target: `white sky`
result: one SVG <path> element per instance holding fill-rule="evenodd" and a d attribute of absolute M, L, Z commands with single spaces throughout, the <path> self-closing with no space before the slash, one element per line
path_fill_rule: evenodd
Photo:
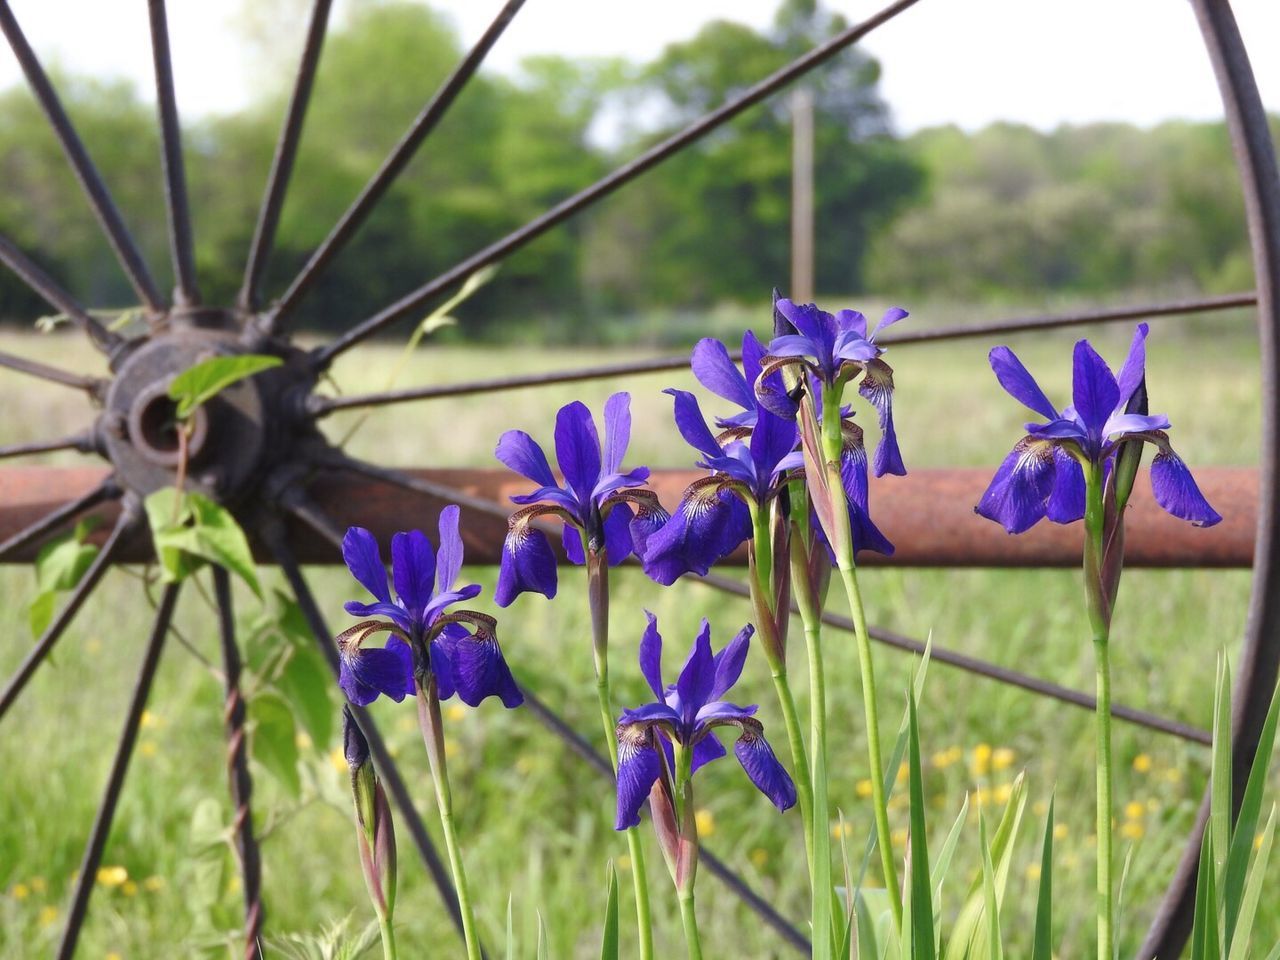
<path fill-rule="evenodd" d="M 1147 125 L 1171 118 L 1220 117 L 1222 104 L 1187 0 L 923 0 L 871 35 L 864 44 L 884 65 L 882 90 L 902 131 L 951 121 L 972 129 L 996 119 L 1017 120 L 1048 129 L 1062 122 L 1125 120 Z M 760 26 L 770 23 L 776 0 L 530 0 L 489 56 L 490 66 L 507 72 L 529 54 L 623 55 L 640 60 L 654 56 L 667 43 L 692 35 L 704 21 L 722 16 Z M 148 96 L 152 80 L 146 5 L 142 0 L 12 0 L 12 9 L 41 57 L 76 72 L 131 77 Z M 244 8 L 242 0 L 169 0 L 169 14 L 180 108 L 186 116 L 234 111 L 250 100 L 256 71 L 235 20 Z M 1277 0 L 1237 0 L 1233 5 L 1246 38 L 1265 104 L 1280 111 L 1280 4 Z M 477 39 L 501 0 L 433 0 L 453 15 L 466 45 Z M 828 0 L 830 7 L 857 21 L 882 5 L 870 0 Z M 0 45 L 0 87 L 19 83 L 22 76 L 7 47 Z M 299 17 L 296 32 L 280 41 L 298 51 L 305 28 L 305 10 Z M 333 18 L 337 24 L 359 0 L 337 0 Z M 299 0 L 267 0 L 299 8 L 310 7 Z"/>

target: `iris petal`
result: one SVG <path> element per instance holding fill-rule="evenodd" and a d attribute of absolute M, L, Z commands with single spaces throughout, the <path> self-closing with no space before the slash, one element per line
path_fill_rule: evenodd
<path fill-rule="evenodd" d="M 859 393 L 877 409 L 882 435 L 874 456 L 872 466 L 876 476 L 882 476 L 887 473 L 902 476 L 907 472 L 899 449 L 892 414 L 893 376 L 892 369 L 881 360 L 871 360 L 865 366 L 865 373 L 859 386 Z"/>
<path fill-rule="evenodd" d="M 675 688 L 680 699 L 683 722 L 691 726 L 699 710 L 706 704 L 715 685 L 716 671 L 710 644 L 710 624 L 705 618 L 692 649 L 676 681 Z"/>
<path fill-rule="evenodd" d="M 523 703 L 524 699 L 513 677 L 496 638 L 492 636 L 468 634 L 457 639 L 452 648 L 452 660 L 453 679 L 460 699 L 470 706 L 476 706 L 489 696 L 497 696 L 507 708 L 514 708 Z"/>
<path fill-rule="evenodd" d="M 545 454 L 540 446 L 528 433 L 518 430 L 509 430 L 501 436 L 495 451 L 497 459 L 514 471 L 542 486 L 556 486 L 556 481 Z"/>
<path fill-rule="evenodd" d="M 342 550 L 344 561 L 354 578 L 379 600 L 389 602 L 391 598 L 387 582 L 386 572 L 376 540 L 371 532 L 364 528 L 353 526 L 348 529 L 343 539 Z"/>
<path fill-rule="evenodd" d="M 1020 441 L 1002 463 L 975 510 L 980 515 L 1000 523 L 1012 534 L 1024 532 L 1046 515 L 1046 501 L 1053 489 L 1056 471 L 1054 448 L 1047 442 L 1028 437 Z"/>
<path fill-rule="evenodd" d="M 793 781 L 776 757 L 770 746 L 758 728 L 758 724 L 744 727 L 742 734 L 734 744 L 734 753 L 754 785 L 772 801 L 779 811 L 785 811 L 796 804 L 796 791 Z"/>
<path fill-rule="evenodd" d="M 1036 381 L 1014 353 L 1007 346 L 998 346 L 989 352 L 989 363 L 998 381 L 1007 393 L 1025 406 L 1049 420 L 1058 419 L 1058 412 Z"/>
<path fill-rule="evenodd" d="M 339 684 L 352 702 L 362 706 L 369 704 L 382 693 L 400 703 L 414 688 L 412 654 L 408 645 L 398 637 L 391 637 L 384 648 L 359 648 L 343 654 L 341 661 Z"/>
<path fill-rule="evenodd" d="M 1060 449 L 1054 451 L 1055 461 L 1055 476 L 1052 490 L 1046 504 L 1046 515 L 1051 521 L 1061 524 L 1071 523 L 1083 518 L 1086 507 L 1086 490 L 1083 469 L 1080 463 Z"/>
<path fill-rule="evenodd" d="M 708 695 L 710 700 L 718 700 L 737 682 L 743 669 L 749 648 L 750 639 L 754 632 L 754 627 L 747 623 L 728 644 L 714 655 L 714 681 Z"/>
<path fill-rule="evenodd" d="M 616 566 L 628 558 L 633 552 L 633 542 L 629 529 L 632 518 L 632 512 L 628 504 L 616 504 L 603 522 L 604 545 L 609 566 Z"/>
<path fill-rule="evenodd" d="M 669 585 L 690 571 L 702 576 L 717 562 L 729 554 L 751 535 L 751 521 L 748 509 L 732 492 L 711 489 L 698 491 L 685 497 L 662 529 L 650 535 L 643 558 L 643 569 L 650 578 L 663 585 Z"/>
<path fill-rule="evenodd" d="M 691 765 L 691 774 L 696 772 L 703 766 L 726 755 L 727 751 L 713 732 L 696 742 L 692 750 Z"/>
<path fill-rule="evenodd" d="M 1221 515 L 1211 507 L 1199 489 L 1187 466 L 1171 449 L 1166 447 L 1154 457 L 1150 470 L 1151 482 L 1156 501 L 1167 512 L 1196 526 L 1206 527 L 1215 525 L 1221 521 Z"/>
<path fill-rule="evenodd" d="M 873 339 L 877 333 L 909 316 L 909 312 L 903 308 L 894 306 L 887 309 L 880 320 L 872 330 L 868 339 Z"/>
<path fill-rule="evenodd" d="M 618 732 L 617 800 L 615 830 L 624 830 L 639 824 L 640 820 L 639 812 L 661 772 L 661 761 L 655 748 L 649 744 L 647 735 L 643 730 L 620 726 Z"/>
<path fill-rule="evenodd" d="M 742 342 L 742 373 L 751 398 L 751 404 L 745 409 L 754 410 L 756 404 L 752 386 L 761 373 L 761 361 L 767 353 L 767 349 L 751 330 L 747 330 L 744 334 Z"/>
<path fill-rule="evenodd" d="M 610 396 L 605 403 L 604 412 L 605 440 L 602 474 L 615 474 L 619 472 L 628 447 L 631 429 L 630 394 L 626 392 L 618 392 Z"/>
<path fill-rule="evenodd" d="M 1093 438 L 1100 437 L 1103 426 L 1118 404 L 1120 393 L 1115 377 L 1106 363 L 1092 346 L 1084 339 L 1075 344 L 1073 364 L 1073 405 L 1078 416 Z"/>
<path fill-rule="evenodd" d="M 442 592 L 451 590 L 461 570 L 464 558 L 464 547 L 459 528 L 460 508 L 456 505 L 450 504 L 441 510 L 438 521 L 439 540 L 438 545 L 437 567 L 438 589 Z"/>
<path fill-rule="evenodd" d="M 418 530 L 395 533 L 391 541 L 392 575 L 397 595 L 408 611 L 416 617 L 420 617 L 424 608 L 431 599 L 436 562 L 432 546 L 424 533 Z"/>
<path fill-rule="evenodd" d="M 1125 407 L 1145 377 L 1145 343 L 1149 330 L 1148 323 L 1140 323 L 1137 327 L 1128 353 L 1117 378 L 1119 392 L 1118 407 Z"/>
<path fill-rule="evenodd" d="M 724 342 L 710 338 L 704 338 L 697 343 L 692 351 L 691 366 L 694 376 L 704 387 L 726 400 L 744 409 L 750 410 L 756 407 L 754 395 L 749 384 L 730 357 Z"/>
<path fill-rule="evenodd" d="M 674 419 L 680 434 L 690 446 L 707 456 L 720 456 L 720 448 L 709 428 L 700 410 L 696 397 L 691 392 L 670 388 L 663 391 L 674 398 Z"/>
<path fill-rule="evenodd" d="M 641 639 L 639 649 L 639 663 L 642 674 L 655 696 L 661 701 L 664 694 L 661 667 L 662 646 L 663 642 L 658 627 L 656 615 L 646 610 L 647 624 Z"/>
<path fill-rule="evenodd" d="M 589 409 L 581 401 L 573 401 L 560 409 L 557 414 L 554 434 L 557 460 L 562 473 L 580 502 L 584 503 L 588 501 L 601 473 L 601 449 L 598 434 Z"/>
<path fill-rule="evenodd" d="M 520 593 L 528 591 L 540 593 L 549 599 L 555 596 L 557 585 L 556 558 L 546 537 L 541 530 L 527 528 L 510 531 L 504 543 L 498 579 L 493 597 L 498 606 L 506 608 Z"/>

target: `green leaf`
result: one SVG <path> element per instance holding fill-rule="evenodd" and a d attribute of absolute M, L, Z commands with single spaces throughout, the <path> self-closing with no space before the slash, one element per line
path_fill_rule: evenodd
<path fill-rule="evenodd" d="M 1052 960 L 1052 876 L 1054 813 L 1056 797 L 1051 796 L 1045 824 L 1039 882 L 1036 907 L 1032 960 Z"/>
<path fill-rule="evenodd" d="M 251 552 L 246 536 L 230 512 L 202 494 L 191 492 L 181 495 L 173 488 L 162 488 L 146 497 L 144 504 L 161 568 L 161 578 L 166 584 L 182 580 L 198 569 L 203 561 L 220 564 L 243 579 L 260 599 L 262 594 Z"/>
<path fill-rule="evenodd" d="M 1215 887 L 1217 898 L 1213 904 L 1215 913 L 1223 907 L 1222 896 L 1226 889 L 1226 864 L 1230 849 L 1233 812 L 1232 797 L 1231 685 L 1230 668 L 1225 655 L 1219 655 L 1214 710 L 1211 786 L 1211 805 L 1209 827 L 1213 836 Z"/>
<path fill-rule="evenodd" d="M 1237 937 L 1232 941 L 1228 930 L 1228 960 L 1246 960 L 1253 931 L 1253 926 L 1274 838 L 1276 814 L 1276 808 L 1273 803 L 1247 882 L 1238 914 L 1235 920 Z M 1242 834 L 1237 825 L 1237 838 Z"/>
<path fill-rule="evenodd" d="M 175 416 L 181 420 L 188 418 L 195 409 L 232 385 L 264 370 L 279 366 L 284 362 L 279 357 L 254 354 L 242 354 L 229 356 L 217 356 L 200 362 L 178 374 L 169 385 L 168 395 L 177 405 Z"/>
<path fill-rule="evenodd" d="M 945 840 L 938 857 L 933 866 L 931 875 L 933 891 L 935 916 L 935 927 L 940 930 L 938 926 L 941 909 L 943 884 L 952 862 L 969 808 L 968 794 L 966 793 L 960 810 Z"/>
<path fill-rule="evenodd" d="M 1219 960 L 1219 931 L 1214 859 L 1214 831 L 1206 828 L 1203 838 L 1197 881 L 1192 933 L 1192 960 Z"/>
<path fill-rule="evenodd" d="M 932 882 L 929 868 L 923 780 L 916 699 L 913 689 L 908 695 L 909 731 L 910 868 L 911 939 L 910 960 L 934 960 L 936 939 L 934 924 L 934 912 L 931 893 Z"/>
<path fill-rule="evenodd" d="M 616 872 L 612 861 L 609 860 L 606 871 L 607 897 L 601 952 L 601 960 L 618 960 L 619 952 L 619 925 L 618 886 Z"/>
<path fill-rule="evenodd" d="M 274 775 L 296 799 L 301 793 L 301 782 L 297 766 L 299 755 L 296 739 L 297 733 L 293 712 L 282 698 L 265 691 L 249 700 L 249 715 L 253 725 L 251 741 L 251 755 Z"/>
<path fill-rule="evenodd" d="M 508 898 L 506 914 L 506 939 L 505 956 L 506 960 L 515 960 L 516 955 L 513 922 L 513 895 L 509 894 Z"/>
<path fill-rule="evenodd" d="M 58 594 L 75 589 L 99 552 L 99 548 L 85 541 L 96 524 L 95 518 L 78 524 L 73 532 L 62 535 L 40 549 L 35 562 L 37 593 L 28 606 L 28 621 L 34 636 L 38 637 L 44 633 L 52 619 L 56 608 Z"/>
<path fill-rule="evenodd" d="M 538 927 L 537 950 L 536 955 L 538 960 L 549 960 L 549 948 L 548 937 L 544 918 L 540 910 L 538 913 Z"/>
<path fill-rule="evenodd" d="M 987 922 L 985 929 L 986 933 L 987 951 L 977 954 L 995 960 L 1003 960 L 1003 952 L 1000 928 L 1000 897 L 997 891 L 996 873 L 992 862 L 991 849 L 988 845 L 985 824 L 985 819 L 979 810 L 979 828 L 982 851 L 982 880 L 984 912 Z"/>
<path fill-rule="evenodd" d="M 1130 845 L 1126 852 L 1117 888 L 1116 901 L 1113 919 L 1114 930 L 1119 931 L 1124 929 L 1125 911 L 1127 904 L 1125 898 L 1128 880 L 1136 846 Z M 1113 960 L 1120 960 L 1120 939 L 1117 935 L 1113 940 Z"/>
<path fill-rule="evenodd" d="M 813 883 L 811 912 L 812 960 L 833 960 L 834 939 L 832 902 L 833 884 L 831 868 L 829 793 L 825 752 L 815 745 L 813 762 L 814 844 Z"/>
<path fill-rule="evenodd" d="M 29 626 L 33 637 L 40 638 L 52 621 L 56 609 L 57 593 L 51 589 L 37 594 L 29 604 L 27 613 Z"/>
<path fill-rule="evenodd" d="M 330 695 L 332 676 L 319 654 L 310 649 L 296 647 L 291 650 L 276 684 L 292 706 L 303 727 L 314 744 L 322 748 L 328 744 L 333 734 L 334 707 Z"/>
<path fill-rule="evenodd" d="M 1275 742 L 1277 722 L 1280 717 L 1280 697 L 1273 694 L 1271 703 L 1259 737 L 1258 745 L 1243 796 L 1227 861 L 1224 897 L 1227 910 L 1225 941 L 1229 950 L 1233 942 L 1236 908 L 1239 903 L 1258 822 L 1267 778 Z"/>

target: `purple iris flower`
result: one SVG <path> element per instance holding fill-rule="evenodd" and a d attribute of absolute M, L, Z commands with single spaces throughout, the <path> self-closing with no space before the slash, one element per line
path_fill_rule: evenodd
<path fill-rule="evenodd" d="M 553 517 L 563 522 L 562 544 L 571 563 L 585 564 L 584 535 L 590 551 L 603 552 L 612 566 L 643 549 L 648 536 L 668 519 L 652 491 L 636 489 L 648 479 L 650 470 L 643 466 L 624 473 L 622 468 L 631 430 L 630 395 L 622 391 L 609 397 L 605 405 L 603 450 L 590 410 L 577 400 L 559 409 L 555 429 L 555 453 L 566 484 L 560 486 L 541 447 L 526 433 L 515 429 L 502 434 L 495 452 L 498 459 L 513 470 L 540 485 L 533 493 L 510 498 L 525 507 L 511 516 L 494 597 L 499 606 L 506 607 L 522 592 L 533 591 L 554 598 L 557 585 L 556 560 L 545 534 L 532 525 L 540 517 Z"/>
<path fill-rule="evenodd" d="M 669 522 L 649 537 L 642 555 L 646 574 L 665 586 L 687 573 L 703 574 L 752 536 L 751 507 L 763 509 L 784 487 L 792 471 L 803 469 L 803 455 L 796 449 L 799 436 L 795 422 L 775 415 L 751 386 L 760 381 L 766 349 L 750 330 L 743 337 L 741 370 L 733 363 L 723 342 L 705 338 L 694 347 L 691 366 L 697 379 L 708 389 L 742 408 L 742 412 L 714 421 L 722 433 L 713 435 L 693 393 L 673 388 L 665 391 L 674 398 L 674 418 L 682 437 L 704 457 L 696 465 L 713 473 L 689 485 Z M 848 420 L 843 423 L 846 441 L 842 470 L 855 546 L 891 554 L 894 548 L 868 518 L 867 461 L 860 428 Z"/>
<path fill-rule="evenodd" d="M 488 696 L 498 696 L 509 709 L 522 704 L 523 698 L 498 645 L 494 618 L 471 610 L 448 610 L 451 606 L 476 597 L 482 588 L 476 584 L 454 587 L 462 568 L 464 550 L 459 531 L 459 507 L 450 504 L 439 513 L 439 552 L 421 531 L 400 532 L 391 538 L 392 572 L 390 585 L 376 539 L 366 528 L 350 527 L 343 540 L 343 557 L 352 575 L 374 596 L 376 602 L 347 601 L 346 612 L 365 619 L 339 636 L 340 685 L 353 704 L 368 705 L 382 693 L 399 702 L 433 676 L 441 701 L 457 693 L 466 704 L 475 706 Z M 363 642 L 380 633 L 390 634 L 384 647 L 366 647 Z"/>
<path fill-rule="evenodd" d="M 858 311 L 844 309 L 833 316 L 812 304 L 798 305 L 785 298 L 776 300 L 775 310 L 791 324 L 797 333 L 779 336 L 770 342 L 756 391 L 762 403 L 781 416 L 795 417 L 795 403 L 790 397 L 770 385 L 768 380 L 787 366 L 801 366 L 815 377 L 825 389 L 843 390 L 843 385 L 862 374 L 858 392 L 876 408 L 882 434 L 872 465 L 876 476 L 906 474 L 898 444 L 892 416 L 893 369 L 880 358 L 885 350 L 874 342 L 877 333 L 909 315 L 900 307 L 891 307 L 868 333 L 867 318 Z"/>
<path fill-rule="evenodd" d="M 647 612 L 648 624 L 641 641 L 639 656 L 641 670 L 657 701 L 623 713 L 616 727 L 619 755 L 616 830 L 625 830 L 639 823 L 639 810 L 655 784 L 660 782 L 673 798 L 674 747 L 692 751 L 692 772 L 727 753 L 712 731 L 719 726 L 735 726 L 739 733 L 734 752 L 753 784 L 784 812 L 796 803 L 795 786 L 764 737 L 762 724 L 755 717 L 757 706 L 738 706 L 721 699 L 740 678 L 753 629 L 749 624 L 721 651 L 712 655 L 709 623 L 705 620 L 691 652 L 676 682 L 664 688 L 661 669 L 662 641 L 654 614 Z"/>
<path fill-rule="evenodd" d="M 1205 500 L 1186 465 L 1173 450 L 1164 431 L 1170 426 L 1167 417 L 1136 412 L 1135 397 L 1144 396 L 1145 342 L 1149 329 L 1146 323 L 1139 324 L 1118 378 L 1086 339 L 1075 343 L 1073 367 L 1073 404 L 1059 412 L 1011 350 L 1003 346 L 993 349 L 988 357 L 999 383 L 1008 393 L 1048 422 L 1026 424 L 1027 433 L 1002 463 L 975 512 L 1002 524 L 1010 534 L 1023 532 L 1046 516 L 1055 523 L 1070 523 L 1084 516 L 1086 495 L 1083 463 L 1109 472 L 1121 443 L 1126 440 L 1144 441 L 1158 447 L 1150 469 L 1154 498 L 1164 510 L 1197 526 L 1213 526 L 1222 518 Z"/>

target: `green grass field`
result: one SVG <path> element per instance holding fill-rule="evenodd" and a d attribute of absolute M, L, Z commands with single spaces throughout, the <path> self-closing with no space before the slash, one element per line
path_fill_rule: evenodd
<path fill-rule="evenodd" d="M 228 823 L 219 679 L 190 651 L 172 643 L 166 652 L 82 941 L 81 956 L 96 958 L 234 957 L 240 909 L 234 863 L 217 839 Z M 113 572 L 32 684 L 0 735 L 0 958 L 47 956 L 55 942 L 150 621 L 141 581 Z M 454 790 L 468 867 L 486 940 L 499 950 L 511 898 L 520 956 L 531 956 L 540 912 L 556 958 L 598 956 L 605 861 L 623 857 L 626 843 L 612 831 L 612 797 L 605 784 L 523 712 L 505 712 L 491 700 L 477 711 L 448 710 Z M 1059 957 L 1085 957 L 1092 950 L 1092 726 L 1089 714 L 934 665 L 921 711 L 933 829 L 941 842 L 966 793 L 992 809 L 1018 771 L 1026 769 L 1031 796 L 1004 922 L 1010 957 L 1027 949 L 1038 822 L 1055 789 L 1059 814 L 1056 941 Z M 873 623 L 1072 686 L 1092 688 L 1092 653 L 1079 617 L 1080 589 L 1075 571 L 904 570 L 880 567 L 862 577 Z M 1114 629 L 1115 699 L 1208 726 L 1216 653 L 1239 646 L 1249 588 L 1247 572 L 1131 571 L 1125 578 Z M 686 467 L 692 458 L 672 426 L 664 385 L 693 385 L 690 376 L 653 375 L 618 384 L 598 383 L 417 404 L 373 413 L 350 444 L 354 453 L 393 465 L 488 465 L 499 432 L 515 426 L 547 439 L 556 407 L 578 396 L 596 409 L 613 388 L 632 390 L 636 422 L 630 463 Z M 303 796 L 297 802 L 261 770 L 254 801 L 263 844 L 268 936 L 315 933 L 349 915 L 357 929 L 370 917 L 353 841 L 344 764 L 334 764 L 335 739 L 302 745 Z M 1177 448 L 1191 465 L 1257 463 L 1259 423 L 1256 347 L 1245 315 L 1157 325 L 1148 347 L 1151 407 L 1171 415 Z M 1001 392 L 985 363 L 988 341 L 894 349 L 898 425 L 908 466 L 995 465 L 1019 435 L 1024 412 Z M 1125 890 L 1122 947 L 1133 950 L 1179 854 L 1206 779 L 1208 749 L 1116 724 L 1118 850 L 1133 853 Z M 698 776 L 705 841 L 785 914 L 802 922 L 807 907 L 799 817 L 779 817 L 728 760 Z M 526 596 L 501 615 L 504 647 L 518 675 L 594 740 L 598 738 L 584 593 L 577 570 L 564 570 L 556 602 Z M 644 699 L 634 656 L 646 606 L 659 614 L 673 664 L 706 615 L 718 646 L 749 618 L 748 605 L 685 583 L 662 591 L 635 573 L 621 573 L 612 605 L 613 665 L 619 704 Z M 861 712 L 851 637 L 828 634 L 833 793 L 859 848 L 870 826 Z M 636 352 L 427 346 L 412 361 L 398 385 L 458 380 L 636 356 Z M 0 381 L 0 441 L 13 442 L 71 431 L 89 416 L 75 392 L 6 374 Z M 791 957 L 790 948 L 704 873 L 699 882 L 703 935 L 711 956 Z M 456 956 L 448 922 L 401 830 L 401 891 L 397 913 L 403 957 Z M 25 615 L 35 584 L 29 568 L 0 568 L 0 672 L 10 673 L 32 642 Z M 432 795 L 412 706 L 380 702 L 375 708 L 433 827 Z M 1071 332 L 1008 339 L 1054 399 L 1066 398 Z M 398 350 L 380 346 L 355 352 L 333 370 L 343 392 L 382 388 Z M 679 919 L 656 845 L 646 838 L 661 957 L 680 954 Z M 97 361 L 73 339 L 7 334 L 0 349 L 89 370 Z M 753 654 L 736 695 L 755 703 L 785 758 L 781 726 L 764 661 Z M 196 652 L 215 659 L 214 617 L 200 595 L 187 589 L 176 621 Z M 883 716 L 896 728 L 911 662 L 900 653 L 877 649 Z M 315 589 L 332 624 L 343 624 L 342 601 L 357 594 L 344 571 L 312 570 Z M 956 907 L 979 861 L 975 816 L 952 871 L 945 904 Z M 1125 328 L 1086 331 L 1107 357 L 1119 357 L 1131 333 Z M 1280 909 L 1265 900 L 1260 945 L 1280 936 Z M 475 570 L 485 608 L 496 570 Z M 248 593 L 236 598 L 246 622 L 260 611 Z M 336 438 L 356 420 L 348 414 L 325 425 Z M 924 328 L 934 317 L 924 309 L 911 320 Z M 623 861 L 624 949 L 628 882 Z M 906 810 L 895 804 L 896 827 L 905 827 Z"/>

